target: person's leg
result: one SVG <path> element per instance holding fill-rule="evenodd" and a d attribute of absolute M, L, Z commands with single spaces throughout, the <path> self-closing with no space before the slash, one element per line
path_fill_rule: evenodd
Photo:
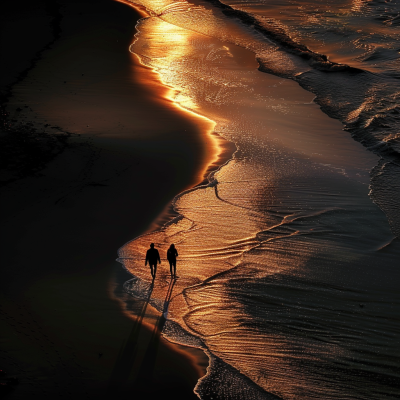
<path fill-rule="evenodd" d="M 173 275 L 176 276 L 176 261 L 175 261 L 172 263 L 173 267 Z M 172 270 L 171 273 L 172 275 Z"/>
<path fill-rule="evenodd" d="M 154 268 L 154 280 L 156 276 L 157 267 L 157 263 L 155 263 Z"/>
<path fill-rule="evenodd" d="M 152 278 L 154 278 L 154 266 L 155 265 L 151 264 L 150 263 L 151 273 Z"/>
<path fill-rule="evenodd" d="M 171 277 L 173 274 L 173 268 L 172 270 L 173 265 L 172 261 L 169 261 L 170 267 L 170 271 Z"/>

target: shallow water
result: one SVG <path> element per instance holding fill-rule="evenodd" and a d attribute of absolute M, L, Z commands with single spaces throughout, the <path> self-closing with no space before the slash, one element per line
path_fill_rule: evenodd
<path fill-rule="evenodd" d="M 398 292 L 400 243 L 396 236 L 399 232 L 398 110 L 397 51 L 399 43 L 397 19 L 399 5 L 395 2 L 278 2 L 230 2 L 228 7 L 216 2 L 198 1 L 194 3 L 144 0 L 135 2 L 146 7 L 151 16 L 140 21 L 132 52 L 138 55 L 142 63 L 157 71 L 164 83 L 176 90 L 175 100 L 183 107 L 215 122 L 215 132 L 236 145 L 237 150 L 230 161 L 209 176 L 209 184 L 179 194 L 174 201 L 174 209 L 180 215 L 158 231 L 134 239 L 119 250 L 120 261 L 136 278 L 126 287 L 134 296 L 145 297 L 150 284 L 149 270 L 144 265 L 144 255 L 150 243 L 155 242 L 163 259 L 152 294 L 152 303 L 168 316 L 164 334 L 169 340 L 205 348 L 211 359 L 208 375 L 199 382 L 196 391 L 201 398 L 364 399 L 398 398 L 400 394 L 399 327 L 400 296 Z M 165 254 L 171 242 L 178 248 L 178 278 L 169 301 L 165 301 L 170 279 Z"/>

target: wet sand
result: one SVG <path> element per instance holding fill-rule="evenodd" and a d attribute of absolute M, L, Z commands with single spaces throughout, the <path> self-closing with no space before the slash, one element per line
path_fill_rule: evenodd
<path fill-rule="evenodd" d="M 40 164 L 35 172 L 3 187 L 0 197 L 2 228 L 2 261 L 0 287 L 0 367 L 21 382 L 5 394 L 11 399 L 39 396 L 46 398 L 109 398 L 114 395 L 130 394 L 138 398 L 156 398 L 171 392 L 178 399 L 197 398 L 193 391 L 198 378 L 205 373 L 207 358 L 202 352 L 170 344 L 152 330 L 158 315 L 149 307 L 139 331 L 136 319 L 143 307 L 143 302 L 134 300 L 123 293 L 122 284 L 130 277 L 115 260 L 117 249 L 129 240 L 154 227 L 154 223 L 177 193 L 199 182 L 216 155 L 208 139 L 201 134 L 204 127 L 197 117 L 178 110 L 169 97 L 170 89 L 163 87 L 153 72 L 142 66 L 127 50 L 135 31 L 136 13 L 125 5 L 107 0 L 95 1 L 60 1 L 60 9 L 51 11 L 40 0 L 34 14 L 20 4 L 21 15 L 12 9 L 13 22 L 9 31 L 8 58 L 19 62 L 8 65 L 14 72 L 4 79 L 4 84 L 16 82 L 7 108 L 17 128 L 23 122 L 55 134 L 59 131 L 73 133 L 63 151 L 44 166 Z M 40 27 L 36 42 L 33 37 L 24 58 L 20 53 L 21 40 L 36 26 Z M 120 355 L 132 350 L 136 357 L 128 362 Z M 39 52 L 49 42 L 49 48 Z M 33 67 L 26 72 L 33 59 Z M 15 29 L 21 35 L 13 36 Z M 61 30 L 54 24 L 60 22 Z"/>

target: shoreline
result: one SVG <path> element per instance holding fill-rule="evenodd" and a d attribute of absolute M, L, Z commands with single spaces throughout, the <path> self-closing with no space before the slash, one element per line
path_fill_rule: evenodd
<path fill-rule="evenodd" d="M 265 94 L 266 88 L 279 86 L 279 89 L 271 89 L 271 104 L 280 104 L 287 111 L 278 116 L 267 112 L 259 105 L 260 122 L 257 127 L 268 127 L 268 141 L 259 128 L 247 141 L 243 138 L 244 146 L 249 143 L 248 152 L 244 151 L 221 175 L 221 179 L 215 179 L 219 189 L 200 190 L 181 202 L 181 227 L 177 224 L 169 232 L 165 230 L 131 242 L 127 245 L 121 258 L 126 260 L 125 267 L 145 281 L 149 273 L 138 261 L 150 242 L 157 243 L 160 253 L 165 254 L 170 242 L 179 243 L 179 254 L 186 262 L 181 270 L 197 284 L 188 287 L 186 300 L 176 300 L 174 319 L 203 338 L 205 345 L 215 353 L 223 355 L 226 362 L 240 371 L 265 390 L 269 388 L 267 368 L 263 365 L 266 359 L 273 365 L 287 349 L 283 337 L 281 346 L 272 357 L 258 344 L 268 342 L 268 322 L 265 322 L 265 329 L 251 335 L 255 320 L 262 321 L 270 310 L 262 305 L 268 303 L 256 289 L 262 285 L 262 279 L 294 270 L 288 281 L 288 286 L 302 274 L 315 267 L 315 276 L 326 278 L 318 269 L 319 258 L 312 262 L 314 254 L 321 254 L 321 260 L 331 260 L 327 239 L 326 247 L 318 248 L 318 240 L 307 242 L 309 236 L 314 237 L 315 226 L 319 227 L 318 217 L 323 214 L 321 226 L 329 226 L 328 233 L 337 219 L 339 228 L 346 227 L 341 215 L 331 220 L 329 215 L 324 222 L 325 215 L 338 210 L 348 210 L 359 220 L 357 207 L 375 211 L 367 197 L 368 165 L 373 165 L 374 157 L 350 138 L 343 135 L 341 122 L 330 120 L 313 101 L 313 95 L 305 91 L 294 82 L 278 82 L 278 78 L 259 73 L 260 77 L 254 77 L 254 88 Z M 193 58 L 205 59 L 212 46 L 206 46 L 201 40 L 188 51 L 175 52 L 176 58 L 171 57 L 174 75 L 164 66 L 169 63 L 163 63 L 164 51 L 168 46 L 161 38 L 158 50 L 146 52 L 145 41 L 137 46 L 150 59 L 159 57 L 160 71 L 164 67 L 166 81 L 176 82 L 193 89 L 195 99 L 207 109 L 215 105 L 221 113 L 220 119 L 229 114 L 229 101 L 224 114 L 218 101 L 208 102 L 208 91 L 196 90 L 203 85 L 196 85 L 196 79 L 181 78 L 194 65 Z M 221 369 L 215 373 L 214 379 L 204 379 L 206 389 L 203 393 L 213 393 L 213 389 L 221 383 L 221 393 L 230 386 L 221 376 Z M 238 263 L 228 263 L 238 267 L 236 272 L 232 272 L 232 280 L 224 280 L 223 275 L 229 276 L 228 272 L 218 265 L 222 255 L 229 260 L 229 256 Z M 279 378 L 288 366 L 284 361 L 275 371 L 278 384 L 272 388 L 272 393 L 285 397 L 285 388 L 279 385 Z M 160 39 L 169 28 L 160 23 L 158 31 L 157 23 L 149 24 L 147 36 L 151 40 L 153 31 L 159 32 Z M 336 227 L 340 233 L 330 241 L 333 251 L 343 245 L 343 254 L 351 254 L 345 242 L 335 241 L 343 233 Z M 229 251 L 238 243 L 245 243 L 242 254 L 235 260 Z M 258 94 L 257 90 L 249 90 L 249 98 L 242 94 L 240 98 L 245 104 L 252 105 L 252 96 Z M 282 296 L 288 303 L 288 315 L 292 310 L 291 296 L 282 289 Z M 157 292 L 157 298 L 161 303 L 165 296 L 165 285 Z M 285 249 L 284 243 L 292 239 L 293 253 Z M 244 301 L 253 294 L 260 297 L 260 302 Z M 256 360 L 259 356 L 257 371 L 253 369 L 248 359 Z M 263 313 L 250 312 L 257 305 L 262 309 Z M 248 191 L 245 184 L 259 180 Z M 237 346 L 238 336 L 247 346 Z M 251 116 L 251 109 L 237 114 Z M 266 220 L 255 218 L 255 214 L 263 214 Z M 145 286 L 138 284 L 138 292 L 146 290 Z M 251 146 L 259 138 L 260 148 Z M 361 237 L 362 231 L 355 233 L 354 239 Z M 290 260 L 298 260 L 298 265 L 290 265 Z M 163 266 L 164 276 L 168 276 L 168 268 Z M 303 218 L 307 221 L 304 225 L 296 223 Z M 247 290 L 255 280 L 254 291 Z M 299 374 L 293 386 L 303 377 Z M 263 289 L 264 294 L 268 292 L 267 283 Z M 327 196 L 336 197 L 337 204 Z M 298 334 L 303 335 L 300 322 Z M 293 238 L 299 233 L 298 244 Z M 226 99 L 230 95 L 235 99 L 234 94 L 227 92 Z M 275 250 L 271 242 L 278 242 Z M 281 320 L 277 314 L 277 326 Z M 134 273 L 140 269 L 141 276 Z M 186 38 L 177 28 L 177 33 Z M 188 34 L 187 43 L 192 43 Z M 282 148 L 277 142 L 282 139 Z M 241 210 L 250 210 L 247 215 Z M 189 307 L 183 312 L 184 308 L 183 303 Z M 182 58 L 190 61 L 181 63 Z M 349 267 L 341 273 L 348 273 Z M 326 270 L 331 266 L 327 261 Z M 219 204 L 229 204 L 225 208 Z M 243 286 L 235 282 L 244 282 Z M 298 342 L 294 339 L 294 348 Z M 233 307 L 226 311 L 233 302 Z M 276 304 L 282 301 L 279 297 Z M 306 239 L 302 242 L 302 234 Z M 267 203 L 272 210 L 268 210 Z M 359 254 L 358 249 L 353 252 Z"/>
<path fill-rule="evenodd" d="M 378 160 L 344 132 L 341 122 L 329 119 L 298 83 L 256 71 L 252 53 L 234 46 L 220 46 L 219 40 L 175 29 L 153 18 L 137 24 L 123 5 L 138 9 L 126 0 L 61 0 L 64 18 L 61 38 L 15 86 L 8 110 L 34 137 L 41 125 L 56 138 L 70 132 L 64 149 L 31 177 L 8 184 L 0 199 L 5 234 L 0 285 L 0 367 L 21 380 L 7 393 L 9 399 L 70 397 L 105 399 L 127 395 L 146 400 L 172 394 L 176 400 L 202 398 L 282 398 L 310 393 L 312 397 L 368 396 L 368 392 L 387 393 L 392 379 L 391 343 L 372 329 L 379 315 L 381 332 L 391 333 L 395 327 L 397 242 L 382 251 L 382 244 L 394 242 L 386 220 L 369 195 L 370 167 Z M 143 258 L 151 241 L 157 244 L 162 260 L 153 283 Z M 164 255 L 172 241 L 179 250 L 178 279 L 172 279 Z M 204 350 L 179 345 L 186 337 L 179 327 L 201 340 Z M 128 52 L 136 26 L 142 31 L 135 50 L 144 58 Z M 189 110 L 200 110 L 221 124 L 211 128 L 210 121 Z M 219 139 L 215 129 L 237 144 L 237 152 L 232 156 L 234 145 Z M 220 168 L 213 181 L 204 187 L 208 172 Z M 211 85 L 199 84 L 210 72 Z M 358 377 L 354 383 L 342 378 L 349 374 Z M 221 50 L 220 58 L 209 57 L 215 49 Z M 247 82 L 241 90 L 229 84 Z M 341 368 L 330 373 L 330 367 L 339 363 Z"/>
<path fill-rule="evenodd" d="M 141 154 L 146 143 L 141 139 L 139 150 L 133 152 L 125 146 L 130 139 L 117 140 L 103 135 L 93 137 L 84 131 L 68 140 L 67 147 L 34 176 L 22 178 L 8 185 L 0 199 L 4 213 L 2 217 L 8 236 L 3 244 L 6 251 L 2 261 L 7 267 L 2 272 L 2 302 L 0 323 L 3 334 L 1 349 L 3 362 L 0 368 L 18 377 L 21 383 L 8 393 L 8 398 L 15 399 L 43 392 L 43 396 L 73 395 L 78 398 L 103 398 L 109 373 L 132 325 L 132 317 L 127 317 L 120 305 L 109 293 L 117 274 L 121 283 L 122 267 L 115 261 L 117 248 L 137 235 L 152 229 L 149 220 L 157 221 L 168 201 L 169 192 L 175 195 L 188 187 L 192 187 L 193 177 L 183 176 L 181 183 L 175 183 L 156 202 L 160 205 L 153 208 L 147 199 L 137 200 L 138 193 L 131 183 L 143 169 L 152 176 L 157 173 Z M 208 358 L 201 350 L 185 349 L 159 338 L 158 361 L 153 378 L 163 386 L 158 389 L 146 387 L 136 393 L 143 396 L 163 394 L 172 389 L 176 398 L 197 398 L 193 391 L 198 378 L 204 373 Z M 137 214 L 140 204 L 152 210 L 152 217 Z M 138 343 L 141 347 L 151 331 L 144 324 L 145 333 Z M 141 303 L 131 298 L 129 302 L 134 313 Z M 130 392 L 134 389 L 131 377 L 123 391 Z M 61 34 L 61 41 L 65 40 L 65 25 Z M 182 124 L 193 127 L 192 120 Z M 176 371 L 169 371 L 171 361 Z M 28 75 L 39 66 L 35 65 Z M 194 143 L 195 148 L 202 139 Z"/>
<path fill-rule="evenodd" d="M 161 86 L 169 89 L 168 93 L 164 94 L 165 98 L 172 102 L 178 110 L 186 114 L 192 115 L 197 119 L 201 121 L 203 135 L 205 131 L 206 140 L 208 143 L 208 150 L 212 149 L 213 154 L 209 156 L 209 160 L 198 173 L 196 177 L 198 182 L 188 186 L 186 189 L 192 188 L 196 186 L 201 185 L 208 182 L 208 175 L 220 167 L 225 163 L 230 160 L 233 154 L 237 150 L 234 143 L 227 140 L 215 132 L 216 122 L 205 116 L 183 106 L 175 100 L 176 96 L 180 92 L 170 87 L 166 82 L 163 81 L 160 73 L 154 68 L 149 67 L 142 63 L 139 55 L 135 54 L 129 47 L 129 51 L 138 61 L 143 67 L 150 70 L 156 76 Z M 123 4 L 134 9 L 142 18 L 152 17 L 142 5 L 134 4 L 127 0 L 113 0 L 119 3 Z M 164 219 L 163 215 L 165 211 L 164 210 L 160 217 Z"/>

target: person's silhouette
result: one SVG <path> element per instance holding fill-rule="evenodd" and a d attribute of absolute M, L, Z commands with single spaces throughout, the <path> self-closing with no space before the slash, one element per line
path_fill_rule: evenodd
<path fill-rule="evenodd" d="M 154 248 L 154 243 L 150 243 L 150 249 L 147 250 L 146 257 L 145 265 L 147 265 L 147 263 L 149 263 L 153 280 L 155 279 L 157 268 L 157 262 L 161 264 L 161 262 L 158 250 Z"/>
<path fill-rule="evenodd" d="M 167 252 L 167 258 L 169 262 L 170 266 L 170 270 L 171 276 L 176 276 L 176 258 L 178 255 L 178 253 L 173 243 L 172 245 L 171 243 L 170 247 Z"/>

